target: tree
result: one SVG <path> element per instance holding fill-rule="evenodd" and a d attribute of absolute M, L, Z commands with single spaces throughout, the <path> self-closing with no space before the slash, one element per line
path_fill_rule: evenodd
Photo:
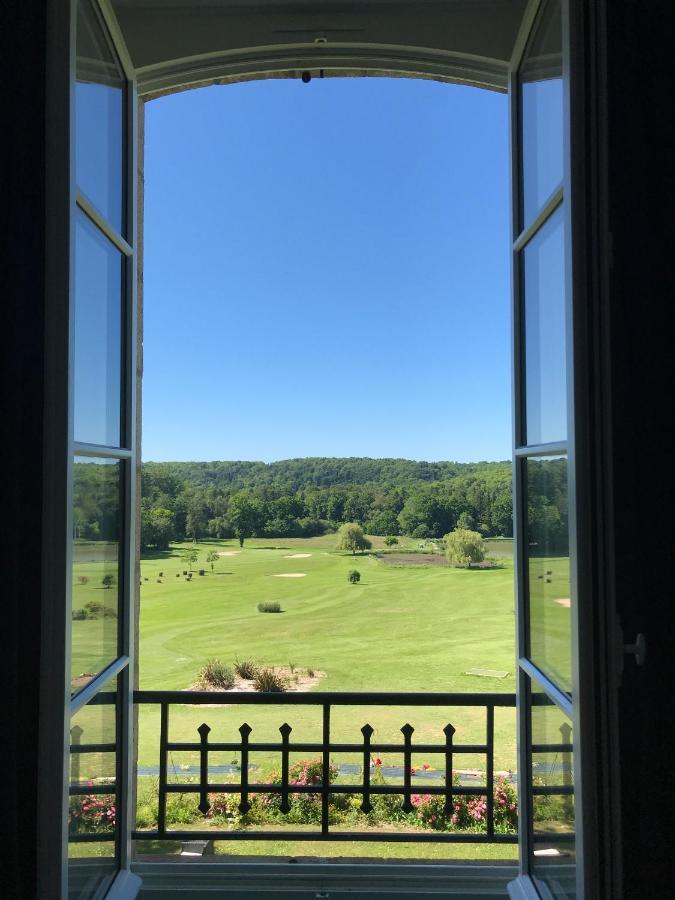
<path fill-rule="evenodd" d="M 351 551 L 354 556 L 357 551 L 363 551 L 371 548 L 372 544 L 365 536 L 363 530 L 359 524 L 353 522 L 342 525 L 338 531 L 338 549 Z"/>
<path fill-rule="evenodd" d="M 482 535 L 474 531 L 459 528 L 446 535 L 444 539 L 447 559 L 454 565 L 470 567 L 472 563 L 477 563 L 483 561 L 485 554 Z"/>
<path fill-rule="evenodd" d="M 352 584 L 357 584 L 360 580 L 360 572 L 356 570 L 351 570 L 348 574 L 348 581 Z"/>
<path fill-rule="evenodd" d="M 102 583 L 105 589 L 110 589 L 114 582 L 114 576 L 111 574 L 105 574 L 102 579 Z"/>
<path fill-rule="evenodd" d="M 169 509 L 158 507 L 149 508 L 144 500 L 141 511 L 141 542 L 143 547 L 152 546 L 160 550 L 168 549 L 170 540 L 174 537 L 174 514 Z"/>
<path fill-rule="evenodd" d="M 191 573 L 192 567 L 196 562 L 198 558 L 198 551 L 194 548 L 187 548 L 181 553 L 181 557 Z"/>
<path fill-rule="evenodd" d="M 259 499 L 247 493 L 241 492 L 232 497 L 229 504 L 227 516 L 233 528 L 235 535 L 239 541 L 240 547 L 243 547 L 244 541 L 247 537 L 251 537 L 261 525 L 262 513 L 262 505 Z"/>
<path fill-rule="evenodd" d="M 213 574 L 214 565 L 215 561 L 217 561 L 219 557 L 216 551 L 211 550 L 207 553 L 206 558 L 206 563 L 210 563 L 210 567 Z"/>
<path fill-rule="evenodd" d="M 396 536 L 387 536 L 384 540 L 385 545 L 389 547 L 396 545 L 400 542 Z"/>

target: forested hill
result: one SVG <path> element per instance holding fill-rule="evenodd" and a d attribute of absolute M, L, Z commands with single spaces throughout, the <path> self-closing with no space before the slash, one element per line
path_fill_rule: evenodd
<path fill-rule="evenodd" d="M 172 540 L 252 536 L 267 537 L 308 537 L 336 530 L 344 522 L 358 522 L 370 534 L 385 535 L 411 534 L 416 537 L 440 537 L 459 525 L 479 530 L 486 535 L 511 535 L 511 465 L 507 462 L 456 463 L 452 462 L 420 462 L 400 459 L 340 458 L 307 458 L 273 462 L 188 462 L 144 463 L 142 475 L 142 539 L 144 546 L 162 547 Z"/>
<path fill-rule="evenodd" d="M 323 488 L 341 485 L 409 485 L 413 483 L 443 481 L 460 475 L 479 472 L 510 472 L 510 462 L 493 462 L 461 463 L 446 461 L 434 462 L 416 461 L 404 459 L 356 457 L 340 458 L 311 457 L 285 460 L 270 463 L 245 461 L 235 461 L 143 463 L 143 472 L 149 475 L 170 473 L 177 481 L 205 487 L 226 488 L 230 490 L 251 490 L 264 486 L 296 492 L 309 488 Z"/>

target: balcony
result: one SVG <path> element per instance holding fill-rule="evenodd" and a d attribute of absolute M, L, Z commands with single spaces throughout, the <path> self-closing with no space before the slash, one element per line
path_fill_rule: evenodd
<path fill-rule="evenodd" d="M 504 776 L 495 770 L 495 711 L 515 709 L 516 695 L 496 693 L 388 693 L 377 692 L 217 693 L 197 691 L 136 691 L 134 697 L 137 708 L 152 707 L 159 720 L 156 775 L 156 820 L 153 827 L 136 827 L 132 834 L 138 851 L 135 869 L 143 878 L 143 893 L 207 891 L 227 884 L 234 892 L 255 890 L 257 897 L 278 890 L 280 877 L 293 896 L 321 896 L 321 890 L 339 894 L 370 881 L 394 896 L 418 896 L 421 889 L 482 896 L 504 896 L 505 885 L 516 873 L 513 847 L 518 841 L 517 827 L 509 827 L 500 806 Z M 410 860 L 365 859 L 354 853 L 354 846 L 374 843 L 447 846 L 451 844 L 503 846 L 505 853 L 489 854 L 483 859 L 443 859 L 443 851 L 434 859 Z M 554 754 L 559 761 L 533 789 L 535 795 L 570 797 L 571 747 L 568 734 L 557 745 L 536 745 L 536 753 Z M 318 859 L 310 852 L 304 862 L 266 856 L 262 864 L 256 846 L 278 841 L 311 842 L 343 844 L 348 852 L 336 860 L 335 845 Z M 448 720 L 433 740 L 419 737 L 405 718 L 421 707 L 447 708 Z M 461 741 L 448 713 L 467 709 L 482 717 L 484 738 L 476 744 Z M 400 740 L 381 740 L 368 720 L 369 709 L 401 710 Z M 314 707 L 320 722 L 320 740 L 295 739 L 291 712 L 299 707 Z M 279 707 L 278 740 L 262 740 L 248 721 L 259 707 Z M 171 728 L 172 712 L 188 707 L 204 714 L 192 740 L 176 740 Z M 220 728 L 209 725 L 209 715 L 224 705 L 234 707 L 241 720 L 236 740 L 221 740 Z M 249 842 L 250 856 L 235 858 L 188 852 L 201 842 L 210 848 L 214 841 Z M 199 811 L 195 820 L 177 827 L 167 820 L 171 796 L 189 797 Z M 111 796 L 117 791 L 113 782 L 83 783 L 72 777 L 71 795 Z M 115 830 L 74 828 L 69 839 L 74 844 L 115 839 Z M 370 815 L 385 797 L 397 820 L 395 827 L 371 824 Z M 344 728 L 335 725 L 337 710 L 347 711 L 360 740 L 343 740 Z M 258 777 L 253 758 L 272 758 L 279 772 L 266 780 Z M 109 750 L 105 745 L 73 744 L 73 760 Z M 313 776 L 297 777 L 298 754 L 313 758 Z M 299 803 L 312 812 L 311 823 L 299 825 L 292 813 Z M 561 835 L 538 830 L 538 841 L 556 843 Z M 347 828 L 338 813 L 347 806 L 354 814 Z M 195 761 L 193 765 L 177 767 L 171 761 L 175 755 Z M 401 760 L 401 766 L 380 766 L 380 756 Z M 458 770 L 457 759 L 472 760 L 471 772 Z M 252 814 L 264 807 L 274 814 L 264 821 Z M 217 761 L 234 756 L 239 765 L 220 766 Z M 421 758 L 431 761 L 427 772 L 414 763 Z M 433 808 L 439 819 L 438 823 L 423 813 Z M 476 820 L 467 826 L 467 809 L 474 812 Z M 458 810 L 464 814 L 464 820 L 452 819 Z M 358 759 L 358 766 L 339 762 Z"/>

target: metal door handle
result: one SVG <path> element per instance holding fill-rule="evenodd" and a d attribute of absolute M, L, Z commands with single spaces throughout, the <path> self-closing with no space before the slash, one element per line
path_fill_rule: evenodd
<path fill-rule="evenodd" d="M 638 632 L 634 644 L 624 644 L 624 653 L 627 654 L 633 655 L 638 666 L 642 666 L 644 664 L 647 650 L 646 645 L 646 638 L 644 634 Z"/>

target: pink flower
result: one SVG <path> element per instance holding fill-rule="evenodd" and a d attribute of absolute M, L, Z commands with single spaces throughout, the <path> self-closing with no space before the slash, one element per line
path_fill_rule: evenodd
<path fill-rule="evenodd" d="M 423 764 L 423 768 L 425 771 L 429 769 L 430 768 L 429 764 Z"/>
<path fill-rule="evenodd" d="M 411 766 L 410 772 L 412 776 L 416 775 L 416 768 L 412 767 Z"/>

